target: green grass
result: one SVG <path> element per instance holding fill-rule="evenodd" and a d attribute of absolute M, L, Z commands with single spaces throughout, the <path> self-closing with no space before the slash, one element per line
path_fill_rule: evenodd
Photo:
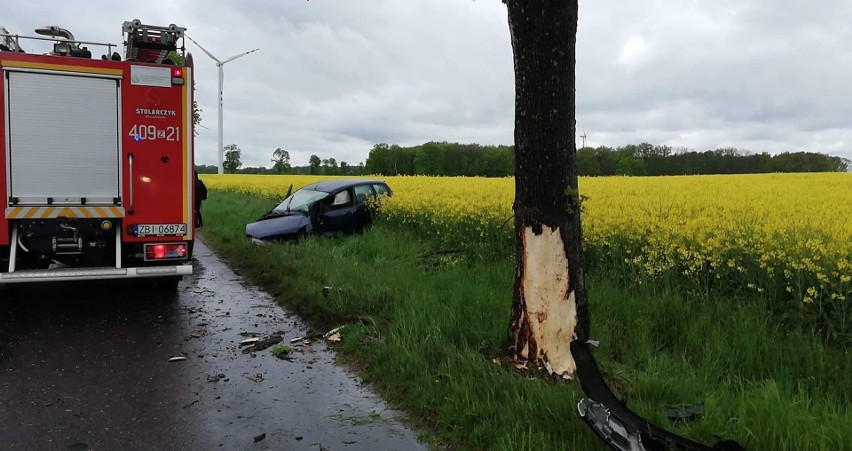
<path fill-rule="evenodd" d="M 460 254 L 429 255 L 438 245 L 401 230 L 379 225 L 363 235 L 335 240 L 312 238 L 300 243 L 259 247 L 246 242 L 243 229 L 270 206 L 271 201 L 227 192 L 213 192 L 205 205 L 204 241 L 250 279 L 274 294 L 281 303 L 296 311 L 321 329 L 346 324 L 339 350 L 386 399 L 408 412 L 410 418 L 437 442 L 455 449 L 595 449 L 600 443 L 576 414 L 576 403 L 583 397 L 577 383 L 556 382 L 491 361 L 504 355 L 514 271 L 510 259 L 479 260 Z M 786 330 L 768 317 L 763 306 L 740 299 L 687 300 L 663 286 L 623 289 L 616 282 L 592 278 L 588 281 L 593 338 L 602 341 L 595 354 L 613 389 L 645 418 L 675 432 L 712 445 L 715 435 L 739 440 L 749 449 L 852 450 L 852 414 L 849 409 L 852 363 L 848 351 L 827 346 L 818 339 L 799 330 Z M 705 417 L 685 425 L 672 425 L 665 417 L 666 405 L 705 402 Z"/>
<path fill-rule="evenodd" d="M 271 349 L 272 354 L 276 357 L 280 359 L 287 358 L 293 350 L 289 346 L 285 345 L 277 344 L 279 345 L 274 345 Z"/>

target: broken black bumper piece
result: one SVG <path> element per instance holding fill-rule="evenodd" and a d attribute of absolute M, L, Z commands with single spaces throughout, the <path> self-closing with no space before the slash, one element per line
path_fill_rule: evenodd
<path fill-rule="evenodd" d="M 720 440 L 711 447 L 674 434 L 648 422 L 627 408 L 625 404 L 615 396 L 606 384 L 592 355 L 589 342 L 573 341 L 571 345 L 571 351 L 577 366 L 577 373 L 583 392 L 587 397 L 579 402 L 577 406 L 579 414 L 597 435 L 612 449 L 622 451 L 654 451 L 671 450 L 694 451 L 745 451 L 744 447 L 732 440 Z"/>

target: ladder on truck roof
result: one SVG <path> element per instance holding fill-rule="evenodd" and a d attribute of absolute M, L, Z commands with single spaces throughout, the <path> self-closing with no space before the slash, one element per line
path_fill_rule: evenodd
<path fill-rule="evenodd" d="M 154 63 L 169 64 L 181 64 L 185 56 L 184 36 L 186 28 L 171 24 L 167 26 L 157 26 L 144 24 L 138 19 L 123 22 L 122 29 L 125 36 L 125 60 Z M 176 54 L 180 57 L 180 61 L 174 61 L 171 57 Z"/>
<path fill-rule="evenodd" d="M 20 44 L 20 40 L 23 39 L 34 41 L 46 41 L 53 42 L 53 51 L 45 54 L 50 55 L 69 56 L 83 58 L 91 58 L 92 54 L 84 44 L 89 45 L 102 46 L 107 48 L 107 55 L 112 54 L 112 48 L 117 46 L 111 43 L 94 42 L 77 40 L 71 32 L 58 26 L 45 26 L 35 29 L 35 33 L 42 36 L 33 36 L 13 34 L 4 27 L 0 26 L 0 51 L 26 53 Z M 101 59 L 109 59 L 105 54 Z M 114 60 L 120 56 L 116 53 Z"/>
<path fill-rule="evenodd" d="M 19 52 L 24 52 L 20 46 L 18 42 L 17 37 L 12 35 L 4 26 L 0 26 L 0 50 L 6 51 Z"/>

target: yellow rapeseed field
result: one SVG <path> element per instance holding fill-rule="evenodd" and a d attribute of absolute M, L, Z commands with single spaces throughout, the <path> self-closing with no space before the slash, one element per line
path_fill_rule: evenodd
<path fill-rule="evenodd" d="M 594 265 L 625 270 L 638 284 L 662 277 L 677 277 L 701 288 L 725 284 L 739 291 L 748 290 L 776 298 L 790 298 L 805 302 L 847 303 L 852 283 L 852 173 L 823 174 L 770 174 L 709 176 L 580 178 L 580 194 L 587 197 L 583 205 L 584 245 Z M 382 205 L 384 220 L 434 236 L 458 246 L 482 243 L 511 254 L 513 182 L 512 178 L 416 177 L 382 177 L 394 189 L 394 196 Z M 328 176 L 202 175 L 209 188 L 281 198 L 291 182 L 296 188 Z"/>

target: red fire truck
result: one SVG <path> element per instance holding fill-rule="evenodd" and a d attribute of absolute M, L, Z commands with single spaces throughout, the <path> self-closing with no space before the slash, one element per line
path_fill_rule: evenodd
<path fill-rule="evenodd" d="M 123 23 L 124 55 L 119 55 L 117 45 L 76 40 L 68 30 L 55 26 L 35 29 L 37 36 L 15 36 L 0 26 L 0 203 L 0 285 L 8 283 L 149 277 L 162 286 L 174 286 L 183 275 L 190 274 L 194 232 L 194 124 L 192 58 L 184 49 L 184 27 L 146 25 L 136 20 Z M 43 52 L 24 52 L 24 45 L 48 46 Z M 105 53 L 94 58 L 90 49 L 104 49 Z"/>

